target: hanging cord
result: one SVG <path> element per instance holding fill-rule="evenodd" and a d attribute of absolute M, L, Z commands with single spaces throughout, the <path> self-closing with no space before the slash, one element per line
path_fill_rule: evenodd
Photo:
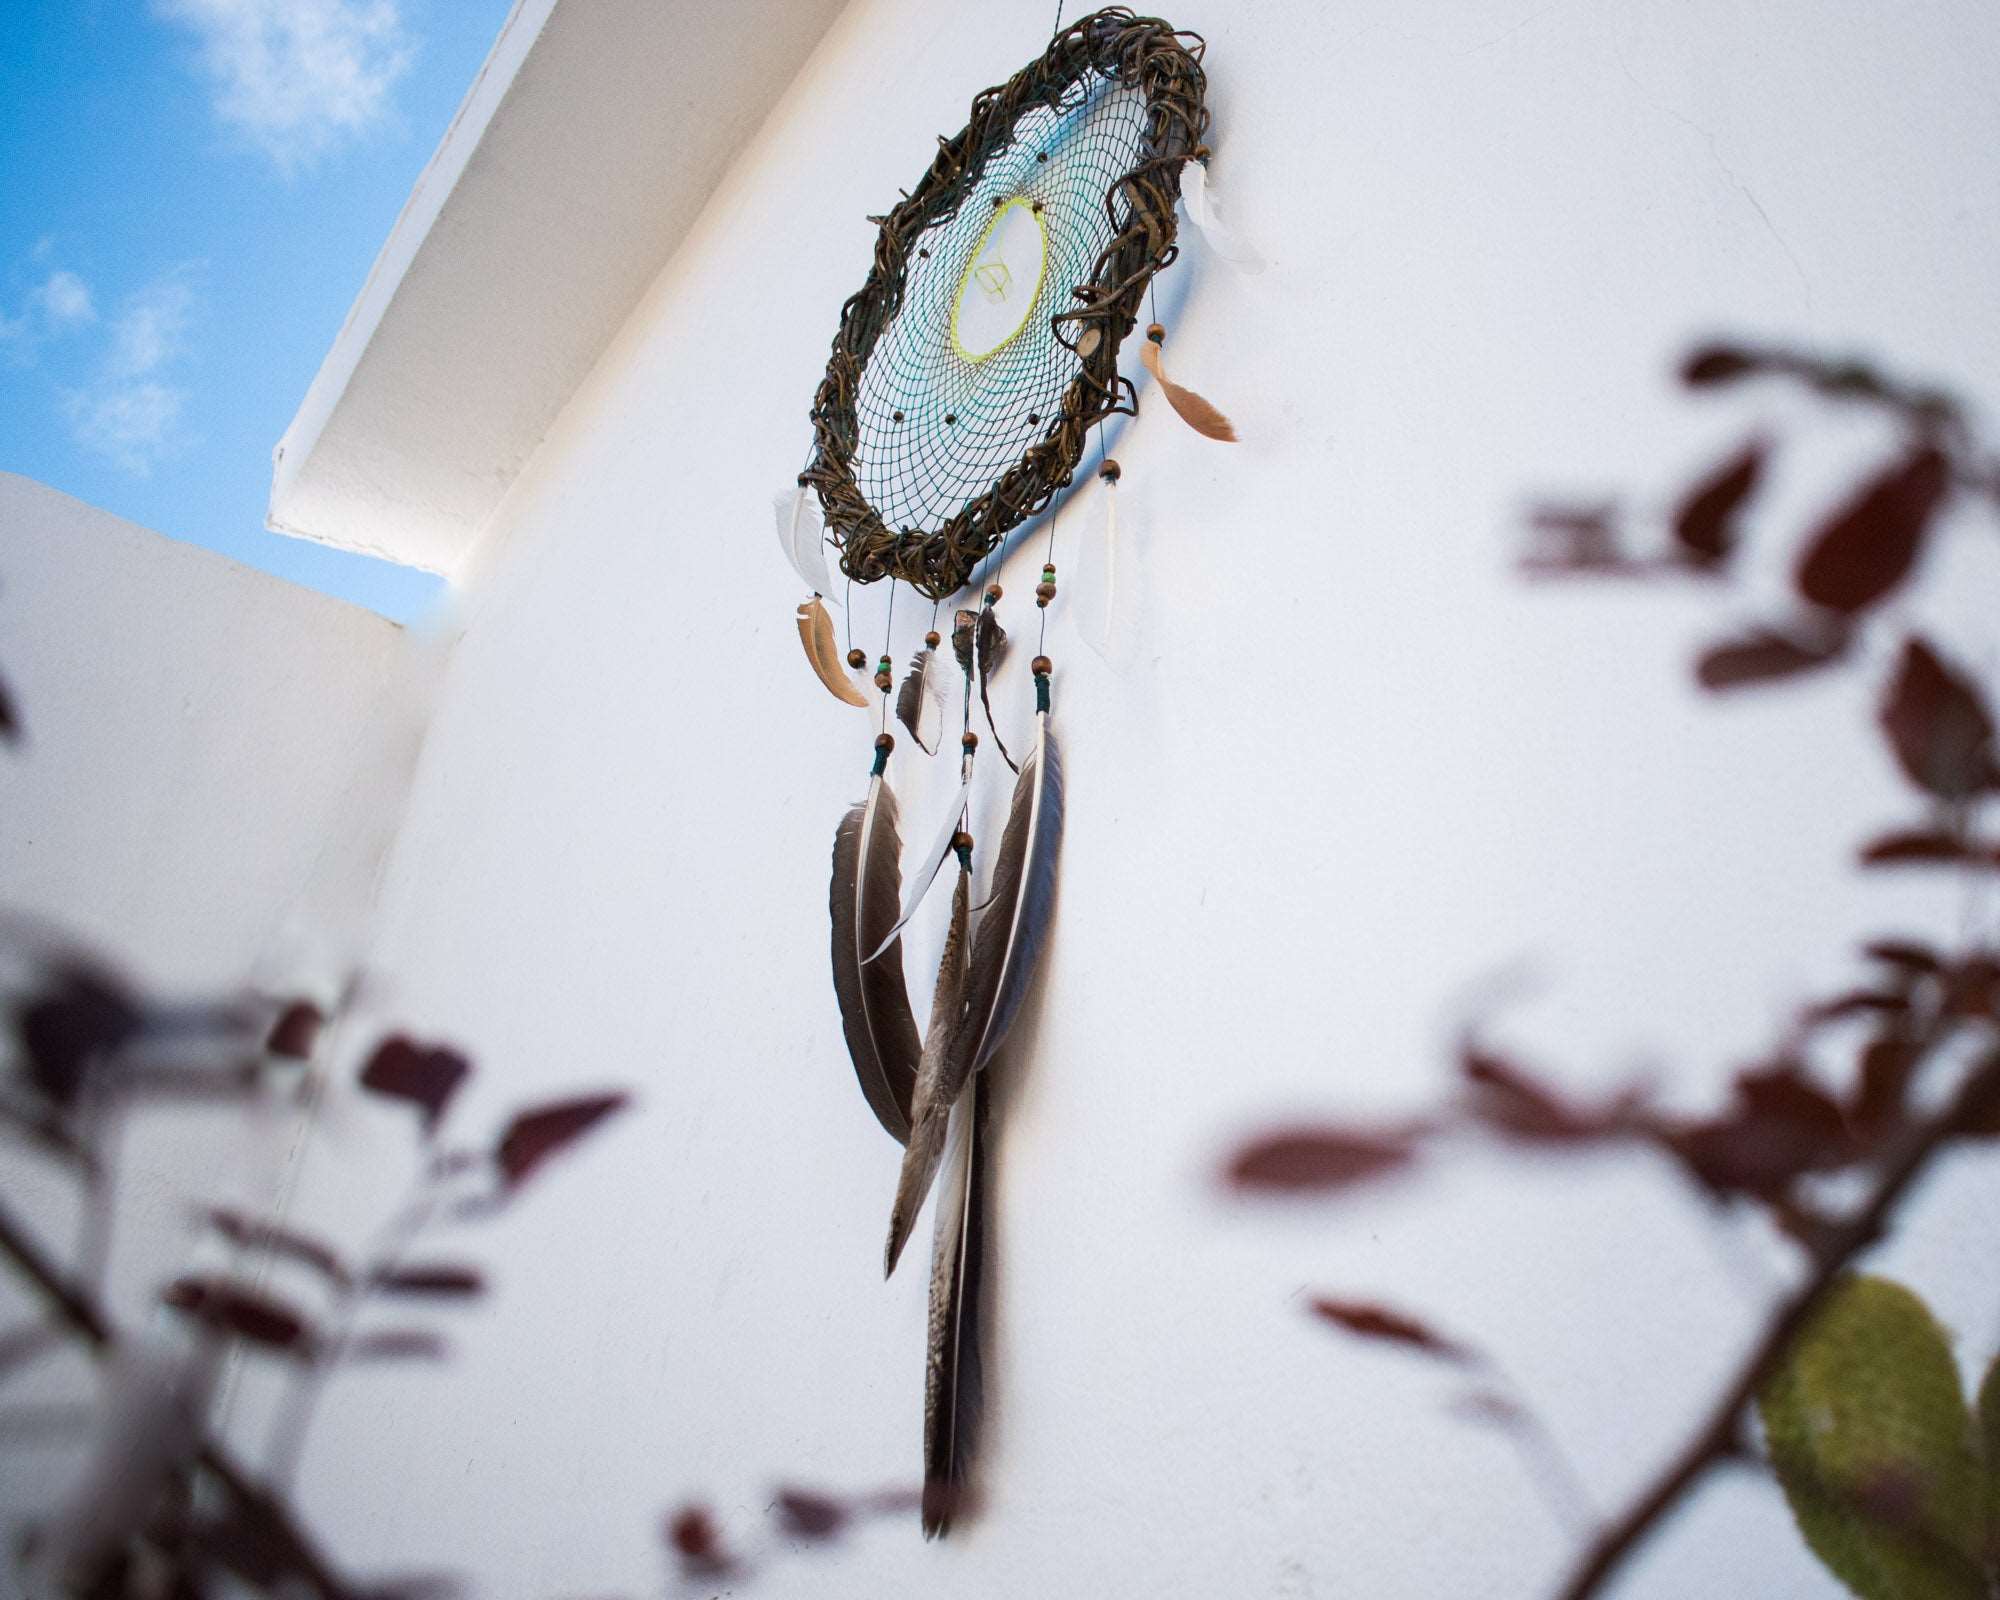
<path fill-rule="evenodd" d="M 890 582 L 889 597 L 884 626 L 884 643 L 877 670 L 877 685 L 881 692 L 881 729 L 886 734 L 889 714 L 890 688 L 882 686 L 886 682 L 893 685 L 893 657 L 891 647 L 894 609 L 898 580 L 892 578 Z"/>

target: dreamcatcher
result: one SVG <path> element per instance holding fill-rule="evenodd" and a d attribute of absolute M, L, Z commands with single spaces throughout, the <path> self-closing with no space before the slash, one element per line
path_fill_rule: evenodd
<path fill-rule="evenodd" d="M 1247 267 L 1253 258 L 1213 224 L 1204 183 L 1206 114 L 1201 41 L 1160 21 L 1109 8 L 1058 31 L 1042 57 L 974 100 L 966 129 L 945 141 L 917 186 L 880 224 L 872 271 L 845 307 L 812 412 L 815 445 L 796 492 L 779 502 L 779 539 L 812 596 L 798 607 L 798 628 L 812 668 L 838 700 L 866 709 L 863 650 L 840 651 L 827 607 L 829 546 L 850 583 L 901 582 L 932 602 L 932 620 L 899 683 L 888 639 L 871 675 L 882 712 L 865 795 L 839 823 L 830 892 L 833 974 L 847 1045 L 870 1109 L 904 1149 L 884 1261 L 891 1273 L 939 1171 L 928 1326 L 923 1523 L 927 1536 L 945 1531 L 963 1490 L 977 1421 L 986 1102 L 982 1077 L 1005 1045 L 1048 934 L 1064 808 L 1062 762 L 1050 719 L 1052 661 L 1041 650 L 1057 582 L 1052 558 L 1036 587 L 1035 717 L 1015 759 L 995 720 L 989 687 L 1013 652 L 999 616 L 1002 587 L 985 581 L 1005 537 L 1070 485 L 1092 428 L 1113 414 L 1136 415 L 1136 391 L 1117 366 L 1154 273 L 1176 258 L 1176 195 L 1219 253 Z M 904 879 L 898 806 L 889 784 L 889 710 L 926 756 L 945 748 L 952 688 L 957 687 L 959 782 L 941 821 Z M 993 744 L 1014 774 L 1010 809 L 983 895 L 974 904 L 974 696 Z M 927 893 L 947 875 L 955 881 L 928 1022 L 920 1034 L 905 985 L 902 933 Z M 1152 322 L 1139 355 L 1163 396 L 1197 431 L 1231 441 L 1230 423 L 1206 400 L 1168 380 L 1162 366 L 1163 327 Z M 1115 549 L 1117 463 L 1104 457 L 1107 566 Z M 950 610 L 949 657 L 938 624 L 948 602 L 971 585 L 971 604 Z"/>

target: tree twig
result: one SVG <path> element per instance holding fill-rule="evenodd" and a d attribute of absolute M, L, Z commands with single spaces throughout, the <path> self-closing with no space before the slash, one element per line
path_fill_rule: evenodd
<path fill-rule="evenodd" d="M 1988 1119 L 2000 1102 L 2000 1055 L 1990 1055 L 1969 1073 L 1950 1104 L 1934 1117 L 1914 1126 L 1892 1151 L 1866 1201 L 1844 1221 L 1830 1228 L 1816 1251 L 1812 1275 L 1775 1310 L 1758 1341 L 1700 1429 L 1664 1471 L 1624 1513 L 1600 1532 L 1560 1592 L 1560 1600 L 1588 1600 L 1602 1593 L 1611 1577 L 1653 1530 L 1712 1468 L 1740 1454 L 1743 1414 L 1852 1260 L 1880 1239 L 1893 1212 L 1934 1156 L 1959 1133 Z"/>
<path fill-rule="evenodd" d="M 196 1457 L 200 1467 L 219 1483 L 241 1510 L 266 1525 L 282 1542 L 297 1573 L 322 1600 L 346 1600 L 349 1590 L 279 1501 L 259 1485 L 216 1440 L 204 1438 Z M 101 1359 L 110 1357 L 117 1348 L 116 1334 L 108 1318 L 82 1288 L 74 1284 L 27 1230 L 0 1206 L 0 1253 L 12 1262 L 71 1333 L 85 1343 Z"/>

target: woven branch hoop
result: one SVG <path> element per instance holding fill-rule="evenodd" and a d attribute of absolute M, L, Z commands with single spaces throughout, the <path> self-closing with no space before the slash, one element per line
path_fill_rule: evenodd
<path fill-rule="evenodd" d="M 845 575 L 860 584 L 898 577 L 936 601 L 966 585 L 976 564 L 1071 481 L 1092 424 L 1114 413 L 1135 414 L 1132 385 L 1118 375 L 1118 349 L 1134 327 L 1147 284 L 1178 255 L 1175 205 L 1184 161 L 1207 154 L 1201 39 L 1114 7 L 1085 17 L 1057 35 L 1040 58 L 974 100 L 966 127 L 941 147 L 915 190 L 879 223 L 874 263 L 862 288 L 845 303 L 826 372 L 812 407 L 815 452 L 800 482 L 815 487 Z M 1022 118 L 1060 107 L 1079 85 L 1103 80 L 1144 96 L 1144 133 L 1138 161 L 1112 182 L 1102 200 L 1112 233 L 1085 281 L 1071 286 L 1073 305 L 1050 318 L 1054 337 L 1076 359 L 1076 370 L 1047 426 L 1008 467 L 936 528 L 888 526 L 857 480 L 854 458 L 863 433 L 855 402 L 877 341 L 901 309 L 918 236 L 955 215 L 995 156 L 1008 147 Z"/>

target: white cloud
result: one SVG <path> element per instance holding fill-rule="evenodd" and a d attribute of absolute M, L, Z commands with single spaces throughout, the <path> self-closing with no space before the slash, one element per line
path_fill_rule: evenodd
<path fill-rule="evenodd" d="M 132 473 L 144 476 L 158 462 L 178 452 L 188 442 L 182 423 L 188 392 L 165 380 L 164 370 L 182 353 L 195 299 L 192 290 L 181 274 L 170 274 L 128 297 L 109 327 L 110 341 L 95 381 L 86 388 L 65 393 L 62 405 L 78 444 Z"/>
<path fill-rule="evenodd" d="M 60 269 L 49 274 L 47 278 L 31 295 L 51 324 L 58 328 L 79 326 L 94 320 L 96 313 L 89 287 L 82 278 L 72 271 Z"/>
<path fill-rule="evenodd" d="M 192 29 L 201 39 L 201 65 L 214 86 L 213 111 L 222 121 L 238 129 L 287 173 L 309 164 L 339 143 L 366 132 L 390 114 L 390 92 L 414 59 L 415 41 L 404 28 L 395 0 L 152 0 L 157 14 Z"/>
<path fill-rule="evenodd" d="M 136 475 L 146 476 L 157 462 L 178 451 L 184 443 L 180 422 L 186 399 L 186 391 L 153 381 L 103 386 L 68 393 L 63 405 L 77 443 Z"/>

